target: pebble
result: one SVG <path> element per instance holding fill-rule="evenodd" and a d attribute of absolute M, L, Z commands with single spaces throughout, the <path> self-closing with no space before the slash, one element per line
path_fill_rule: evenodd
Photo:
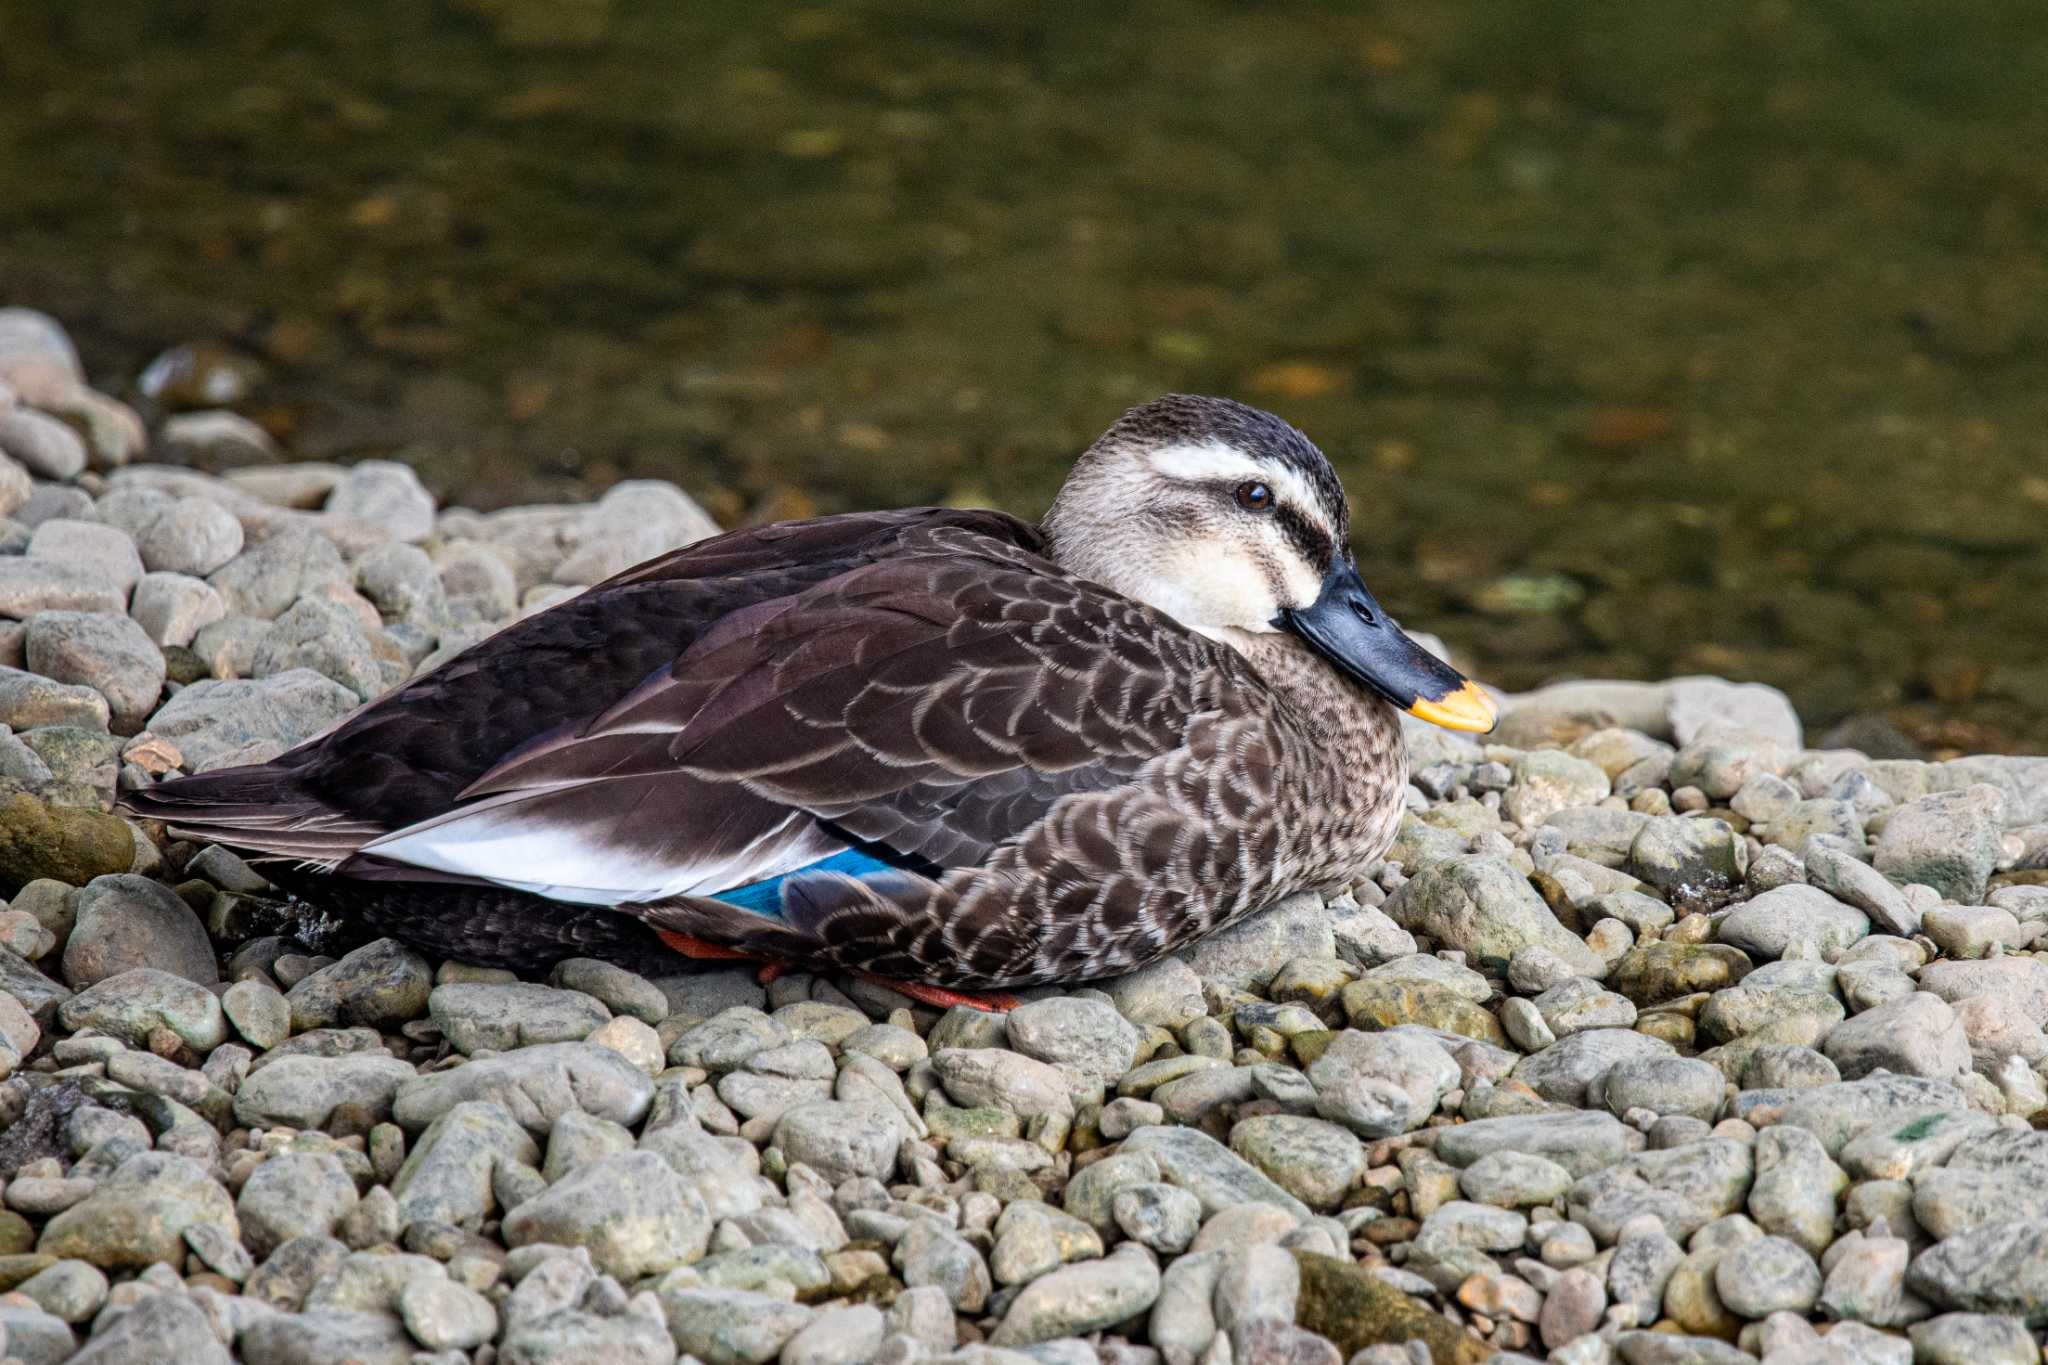
<path fill-rule="evenodd" d="M 1013 1301 L 989 1340 L 995 1346 L 1025 1346 L 1100 1330 L 1150 1309 L 1160 1290 L 1159 1268 L 1148 1255 L 1120 1252 L 1104 1259 L 1067 1266 L 1032 1281 Z"/>
<path fill-rule="evenodd" d="M 302 1129 L 323 1127 L 337 1109 L 346 1107 L 375 1116 L 387 1116 L 399 1091 L 417 1078 L 411 1065 L 382 1052 L 337 1056 L 283 1056 L 250 1073 L 235 1094 L 234 1111 L 238 1121 L 252 1126 L 278 1124 Z"/>
<path fill-rule="evenodd" d="M 783 1113 L 776 1123 L 773 1142 L 790 1162 L 802 1162 L 835 1184 L 860 1177 L 885 1178 L 894 1171 L 905 1133 L 894 1111 L 862 1103 L 820 1101 L 797 1105 Z"/>
<path fill-rule="evenodd" d="M 42 610 L 30 618 L 24 642 L 27 669 L 57 682 L 90 685 L 108 701 L 112 732 L 125 736 L 139 731 L 155 709 L 167 675 L 164 656 L 139 623 L 124 613 L 125 593 L 116 611 Z"/>
<path fill-rule="evenodd" d="M 1306 1076 L 1315 1089 L 1318 1113 L 1364 1137 L 1381 1138 L 1412 1130 L 1428 1119 L 1461 1078 L 1458 1065 L 1441 1045 L 1429 1038 L 1401 1031 L 1371 1032 L 1347 1030 L 1337 1035 L 1307 1069 Z"/>
<path fill-rule="evenodd" d="M 1783 1237 L 1764 1236 L 1735 1247 L 1720 1257 L 1714 1273 L 1715 1290 L 1724 1306 L 1740 1316 L 1754 1320 L 1782 1311 L 1805 1313 L 1821 1295 L 1822 1275 L 1810 1254 L 1797 1244 Z"/>
<path fill-rule="evenodd" d="M 1564 1196 L 1574 1181 L 1571 1173 L 1559 1164 L 1541 1157 L 1518 1152 L 1496 1151 L 1478 1159 L 1459 1173 L 1459 1186 L 1466 1199 L 1510 1209 L 1549 1205 Z"/>
<path fill-rule="evenodd" d="M 519 1204 L 504 1217 L 504 1232 L 510 1246 L 538 1243 L 587 1247 L 598 1269 L 625 1282 L 690 1263 L 703 1255 L 711 1232 L 711 1217 L 696 1193 L 657 1155 L 645 1152 L 627 1152 L 605 1157 L 576 1169 L 534 1197 Z"/>
<path fill-rule="evenodd" d="M 50 1218 L 36 1246 L 45 1255 L 83 1260 L 103 1270 L 142 1270 L 154 1262 L 182 1260 L 185 1228 L 202 1221 L 236 1226 L 236 1210 L 226 1191 L 214 1181 L 207 1167 L 187 1156 L 145 1151 L 128 1157 L 83 1200 Z"/>
<path fill-rule="evenodd" d="M 354 1179 L 336 1157 L 326 1153 L 280 1152 L 260 1163 L 244 1182 L 235 1203 L 245 1245 L 259 1259 L 297 1236 L 330 1236 L 336 1224 L 356 1206 L 358 1198 Z"/>
<path fill-rule="evenodd" d="M 295 669 L 264 678 L 203 679 L 179 690 L 148 722 L 153 733 L 177 746 L 191 772 L 200 772 L 240 763 L 267 761 L 342 718 L 361 703 L 353 691 L 309 669 Z M 195 638 L 195 648 L 206 639 L 206 628 Z"/>
<path fill-rule="evenodd" d="M 1916 1358 L 1932 1365 L 2033 1365 L 2039 1358 L 2039 1349 L 2024 1325 L 2012 1317 L 1968 1312 L 1944 1313 L 1908 1327 Z"/>
<path fill-rule="evenodd" d="M 1674 1053 L 1670 1044 L 1648 1035 L 1624 1029 L 1606 1028 L 1577 1032 L 1514 1064 L 1513 1077 L 1545 1099 L 1577 1107 L 1586 1101 L 1590 1089 L 1623 1061 L 1668 1058 Z"/>
<path fill-rule="evenodd" d="M 1940 997 L 1925 991 L 1916 991 L 1866 1010 L 1829 1031 L 1823 1050 L 1845 1079 L 1854 1080 L 1879 1070 L 1938 1079 L 1956 1079 L 1972 1069 L 1970 1040 L 1955 1010 Z"/>
<path fill-rule="evenodd" d="M 1254 990 L 1264 988 L 1286 963 L 1300 957 L 1331 958 L 1336 952 L 1335 934 L 1321 896 L 1311 892 L 1286 898 L 1228 928 L 1200 939 L 1180 953 L 1198 978 L 1223 989 Z"/>
<path fill-rule="evenodd" d="M 470 1060 L 455 1068 L 416 1077 L 401 1087 L 393 1105 L 393 1117 L 408 1130 L 422 1128 L 458 1103 L 482 1098 L 499 1103 L 531 1133 L 544 1134 L 560 1114 L 573 1107 L 632 1127 L 644 1116 L 652 1100 L 653 1085 L 647 1076 L 611 1050 L 572 1042 L 528 1047 L 494 1057 Z"/>
<path fill-rule="evenodd" d="M 88 460 L 84 442 L 67 424 L 43 413 L 24 408 L 0 409 L 0 451 L 19 467 L 38 478 L 56 480 L 72 479 L 83 471 Z"/>
<path fill-rule="evenodd" d="M 499 1317 L 491 1302 L 469 1287 L 429 1275 L 413 1276 L 399 1292 L 396 1305 L 403 1323 L 417 1342 L 431 1350 L 467 1351 L 496 1337 Z"/>
<path fill-rule="evenodd" d="M 1718 1116 L 1724 1099 L 1725 1079 L 1717 1068 L 1701 1059 L 1672 1056 L 1640 1056 L 1624 1059 L 1610 1068 L 1597 1084 L 1603 1105 L 1612 1113 L 1622 1116 L 1632 1109 L 1643 1108 L 1662 1116 L 1681 1115 L 1710 1121 Z"/>
<path fill-rule="evenodd" d="M 1729 1138 L 1711 1138 L 1668 1150 L 1643 1152 L 1580 1179 L 1568 1194 L 1568 1210 L 1575 1221 L 1584 1222 L 1599 1240 L 1612 1242 L 1630 1218 L 1645 1214 L 1655 1214 L 1675 1236 L 1688 1237 L 1711 1220 L 1741 1207 L 1754 1175 L 1749 1147 Z"/>
<path fill-rule="evenodd" d="M 55 516 L 38 524 L 31 535 L 25 553 L 32 559 L 58 563 L 110 578 L 123 592 L 131 591 L 144 572 L 144 563 L 131 538 L 121 529 L 96 522 Z"/>
<path fill-rule="evenodd" d="M 1139 1030 L 1107 1002 L 1077 997 L 1055 997 L 1026 1004 L 1008 1013 L 1009 1043 L 1016 1053 L 1072 1071 L 1083 1090 L 1112 1084 L 1133 1067 L 1140 1040 Z"/>
<path fill-rule="evenodd" d="M 1334 1209 L 1358 1182 L 1366 1167 L 1365 1146 L 1353 1133 L 1335 1123 L 1305 1115 L 1273 1114 L 1245 1118 L 1233 1126 L 1229 1135 L 1229 1147 L 1304 1204 L 1317 1209 Z"/>
<path fill-rule="evenodd" d="M 610 1011 L 597 999 L 578 991 L 515 982 L 502 984 L 454 983 L 435 986 L 427 1000 L 427 1013 L 455 1049 L 469 1055 L 483 1050 L 503 1051 L 529 1045 L 582 1040 L 611 1019 Z"/>
<path fill-rule="evenodd" d="M 1073 1115 L 1073 1101 L 1066 1075 L 1057 1068 L 1007 1049 L 991 1048 L 942 1048 L 933 1052 L 929 1060 L 945 1089 L 957 1102 L 965 1106 L 992 1105 L 1026 1117 L 1051 1115 L 1066 1119 Z"/>
<path fill-rule="evenodd" d="M 1161 1254 L 1175 1254 L 1187 1250 L 1202 1230 L 1200 1200 L 1188 1191 L 1163 1183 L 1142 1183 L 1116 1191 L 1111 1207 L 1117 1225 L 1124 1235 Z"/>
<path fill-rule="evenodd" d="M 98 877 L 80 890 L 73 903 L 76 920 L 63 954 L 64 979 L 76 989 L 83 989 L 141 967 L 169 973 L 207 987 L 219 980 L 212 944 L 197 915 L 175 892 L 160 882 L 129 874 Z"/>
<path fill-rule="evenodd" d="M 1946 898 L 1968 905 L 1983 902 L 1989 875 L 2003 858 L 2001 838 L 2005 811 L 2005 795 L 1996 787 L 1979 783 L 1958 791 L 1936 792 L 1904 804 L 1890 812 L 1874 848 L 1875 869 L 1895 882 L 1927 885 Z"/>
<path fill-rule="evenodd" d="M 152 967 L 136 967 L 105 978 L 67 999 L 57 1008 L 57 1017 L 67 1032 L 96 1029 L 136 1046 L 147 1046 L 154 1031 L 163 1028 L 195 1051 L 209 1051 L 227 1039 L 227 1023 L 219 999 L 203 985 Z"/>
<path fill-rule="evenodd" d="M 1605 975 L 1605 966 L 1582 939 L 1562 927 L 1525 878 L 1511 863 L 1499 858 L 1476 855 L 1445 860 L 1412 876 L 1387 902 L 1386 913 L 1408 932 L 1422 933 L 1477 960 L 1505 966 L 1518 950 L 1539 947 L 1556 954 L 1582 975 Z"/>

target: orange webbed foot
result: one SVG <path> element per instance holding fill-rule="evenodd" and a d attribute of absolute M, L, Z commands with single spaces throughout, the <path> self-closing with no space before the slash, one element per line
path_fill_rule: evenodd
<path fill-rule="evenodd" d="M 897 992 L 921 1003 L 940 1009 L 962 1006 L 990 1013 L 1003 1012 L 1017 1008 L 1022 1002 L 1015 997 L 1001 992 L 966 993 L 932 985 L 895 980 L 868 973 L 855 973 L 863 979 Z"/>

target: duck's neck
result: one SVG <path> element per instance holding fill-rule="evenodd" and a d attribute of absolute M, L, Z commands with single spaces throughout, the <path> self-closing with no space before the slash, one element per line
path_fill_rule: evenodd
<path fill-rule="evenodd" d="M 1399 719 L 1394 707 L 1369 689 L 1341 674 L 1296 636 L 1280 632 L 1255 633 L 1231 630 L 1217 637 L 1237 650 L 1258 670 L 1271 692 L 1281 698 L 1315 737 L 1334 751 L 1331 756 L 1339 761 L 1368 756 L 1382 762 L 1389 753 L 1405 764 Z"/>

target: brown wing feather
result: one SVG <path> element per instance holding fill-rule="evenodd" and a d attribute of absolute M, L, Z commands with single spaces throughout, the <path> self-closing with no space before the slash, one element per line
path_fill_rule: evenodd
<path fill-rule="evenodd" d="M 446 811 L 486 770 L 556 729 L 582 726 L 717 627 L 855 567 L 893 554 L 904 535 L 944 524 L 989 541 L 1037 547 L 1037 530 L 1000 513 L 924 508 L 820 518 L 728 533 L 640 564 L 553 608 L 513 624 L 438 668 L 361 709 L 337 728 L 268 763 L 180 778 L 124 798 L 131 814 L 168 821 L 180 831 L 245 848 L 327 861 L 376 836 Z"/>
<path fill-rule="evenodd" d="M 951 866 L 977 862 L 1070 793 L 1114 789 L 1155 758 L 1182 745 L 1190 717 L 1260 692 L 1235 654 L 1014 544 L 953 527 L 905 535 L 897 555 L 846 572 L 740 622 L 725 623 L 586 726 L 563 729 L 492 768 L 463 791 L 464 800 L 518 801 L 529 819 L 543 820 L 551 802 L 590 803 L 593 788 L 620 782 L 700 791 L 726 784 L 766 804 L 831 820 L 856 835 Z M 701 800 L 656 801 L 670 821 L 669 837 L 687 845 L 693 824 L 721 816 Z"/>

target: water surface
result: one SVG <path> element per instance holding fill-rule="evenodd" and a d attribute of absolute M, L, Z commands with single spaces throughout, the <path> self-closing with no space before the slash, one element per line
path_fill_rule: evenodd
<path fill-rule="evenodd" d="M 121 393 L 167 344 L 228 345 L 264 367 L 241 407 L 309 457 L 404 452 L 447 497 L 483 506 L 576 494 L 627 474 L 676 478 L 729 522 L 917 500 L 979 501 L 1035 515 L 1073 454 L 1126 404 L 1172 389 L 1230 393 L 1288 415 L 1332 453 L 1358 504 L 1358 555 L 1381 598 L 1512 687 L 1576 672 L 1648 677 L 1695 669 L 1778 682 L 1819 723 L 1882 715 L 1928 749 L 2048 746 L 2048 272 L 2047 35 L 2025 7 L 1854 0 L 1679 3 L 1045 4 L 885 0 L 816 7 L 611 0 L 15 0 L 0 10 L 0 295 L 65 317 L 99 380 Z"/>

